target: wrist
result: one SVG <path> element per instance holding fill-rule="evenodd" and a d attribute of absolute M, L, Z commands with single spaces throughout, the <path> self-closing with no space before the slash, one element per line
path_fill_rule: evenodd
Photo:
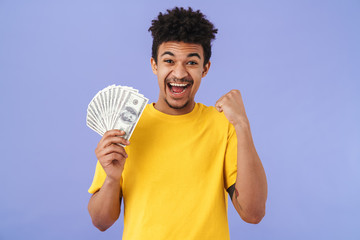
<path fill-rule="evenodd" d="M 234 120 L 233 125 L 236 131 L 249 130 L 250 130 L 250 124 L 248 119 L 246 118 L 248 117 L 242 117 L 238 118 L 235 122 Z"/>
<path fill-rule="evenodd" d="M 103 185 L 108 185 L 110 187 L 116 187 L 120 186 L 120 181 L 121 177 L 119 178 L 115 178 L 107 176 L 106 177 Z"/>

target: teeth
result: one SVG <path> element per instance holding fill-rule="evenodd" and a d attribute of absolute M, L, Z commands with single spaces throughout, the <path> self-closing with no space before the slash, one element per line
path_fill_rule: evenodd
<path fill-rule="evenodd" d="M 187 86 L 187 84 L 173 83 L 168 83 L 172 86 L 183 87 Z"/>

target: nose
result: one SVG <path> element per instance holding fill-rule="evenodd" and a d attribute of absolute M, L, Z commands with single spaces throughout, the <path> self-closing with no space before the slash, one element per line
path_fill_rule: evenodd
<path fill-rule="evenodd" d="M 173 71 L 173 75 L 175 78 L 180 79 L 184 78 L 188 76 L 188 73 L 185 66 L 183 64 L 179 63 L 175 65 Z"/>

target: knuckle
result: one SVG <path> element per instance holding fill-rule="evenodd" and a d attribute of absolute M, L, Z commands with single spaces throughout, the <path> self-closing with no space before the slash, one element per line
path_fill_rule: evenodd
<path fill-rule="evenodd" d="M 239 93 L 239 90 L 234 89 L 230 91 L 231 95 L 234 95 Z"/>
<path fill-rule="evenodd" d="M 102 149 L 98 148 L 95 149 L 95 154 L 98 155 L 102 152 Z"/>
<path fill-rule="evenodd" d="M 106 159 L 106 157 L 99 157 L 97 158 L 100 163 L 103 163 Z"/>
<path fill-rule="evenodd" d="M 119 152 L 123 152 L 123 148 L 124 149 L 119 143 L 117 146 L 116 144 L 116 151 Z"/>
<path fill-rule="evenodd" d="M 102 145 L 105 146 L 106 146 L 108 142 L 108 138 L 104 138 L 104 139 L 101 145 L 100 146 Z"/>
<path fill-rule="evenodd" d="M 116 150 L 120 153 L 124 153 L 125 152 L 123 147 L 121 146 L 119 146 Z"/>

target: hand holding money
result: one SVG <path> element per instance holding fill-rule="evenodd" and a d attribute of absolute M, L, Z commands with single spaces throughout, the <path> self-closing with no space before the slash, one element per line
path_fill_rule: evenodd
<path fill-rule="evenodd" d="M 138 90 L 125 86 L 119 86 L 111 85 L 102 90 L 97 93 L 88 105 L 86 122 L 88 127 L 103 136 L 95 150 L 96 156 L 107 175 L 107 177 L 113 180 L 119 181 L 124 167 L 125 161 L 128 156 L 124 148 L 129 142 L 130 137 L 148 101 L 142 94 L 138 93 Z"/>
<path fill-rule="evenodd" d="M 125 133 L 124 131 L 116 130 L 111 130 L 106 132 L 98 144 L 96 150 L 95 148 L 95 153 L 97 158 L 107 175 L 107 177 L 119 182 L 124 168 L 125 161 L 128 156 L 123 146 L 118 145 L 121 144 L 125 146 L 130 142 L 122 137 Z"/>

